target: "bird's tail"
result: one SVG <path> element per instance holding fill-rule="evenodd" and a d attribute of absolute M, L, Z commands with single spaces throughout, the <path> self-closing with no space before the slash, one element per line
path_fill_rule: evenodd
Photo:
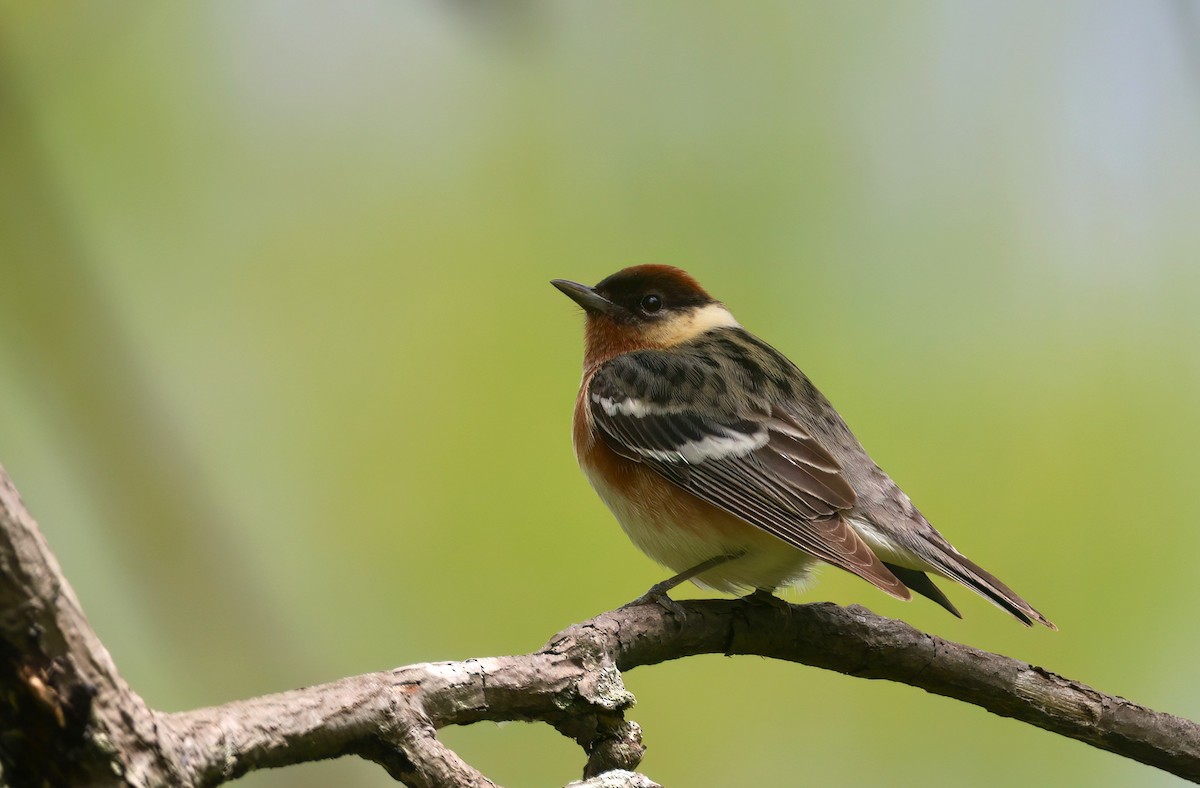
<path fill-rule="evenodd" d="M 1053 630 L 1057 630 L 1056 626 L 1019 595 L 1001 581 L 966 557 L 956 551 L 937 563 L 938 572 L 969 587 L 1020 621 L 1027 626 L 1032 626 L 1035 621 Z"/>

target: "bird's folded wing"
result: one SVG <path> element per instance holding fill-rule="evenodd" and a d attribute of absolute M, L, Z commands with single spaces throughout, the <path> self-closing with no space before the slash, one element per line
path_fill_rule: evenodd
<path fill-rule="evenodd" d="M 607 445 L 622 456 L 646 465 L 679 487 L 814 556 L 860 576 L 897 598 L 910 599 L 908 590 L 886 567 L 840 514 L 854 505 L 855 494 L 834 459 L 793 419 L 764 402 L 754 404 L 752 413 L 738 413 L 722 405 L 722 398 L 695 391 L 685 397 L 673 396 L 640 370 L 623 368 L 628 365 L 687 365 L 691 359 L 668 358 L 652 351 L 629 354 L 604 364 L 592 378 L 588 391 L 590 413 Z M 671 370 L 676 378 L 686 378 L 687 370 Z"/>

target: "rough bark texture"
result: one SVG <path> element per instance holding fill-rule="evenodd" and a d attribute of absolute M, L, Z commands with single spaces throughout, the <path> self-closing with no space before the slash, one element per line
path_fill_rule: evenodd
<path fill-rule="evenodd" d="M 155 715 L 119 676 L 111 658 L 88 623 L 73 592 L 6 473 L 0 467 L 0 690 L 0 762 L 5 780 L 12 785 L 148 785 L 168 783 L 176 774 L 173 763 L 158 744 L 154 729 Z"/>
<path fill-rule="evenodd" d="M 859 677 L 893 680 L 967 702 L 1200 782 L 1200 725 L 1101 692 L 1026 663 L 938 638 L 861 608 L 819 604 L 799 606 L 742 600 L 683 601 L 673 613 L 653 603 L 611 611 L 562 631 L 541 649 L 526 655 L 419 664 L 194 711 L 166 714 L 150 709 L 121 679 L 6 474 L 0 469 L 0 763 L 5 781 L 13 785 L 214 786 L 254 770 L 352 754 L 378 762 L 397 780 L 412 786 L 490 786 L 495 785 L 437 740 L 437 729 L 485 720 L 542 720 L 579 743 L 588 757 L 580 786 L 646 788 L 656 785 L 635 771 L 643 753 L 640 728 L 623 716 L 634 700 L 623 686 L 621 671 L 702 653 L 752 654 L 811 665 Z"/>

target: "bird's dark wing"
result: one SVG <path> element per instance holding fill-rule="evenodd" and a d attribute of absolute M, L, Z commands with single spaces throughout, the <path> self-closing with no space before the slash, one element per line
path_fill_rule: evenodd
<path fill-rule="evenodd" d="M 855 504 L 855 494 L 836 462 L 792 416 L 771 405 L 769 396 L 732 406 L 720 382 L 714 382 L 712 362 L 694 355 L 639 350 L 607 362 L 592 376 L 588 392 L 590 413 L 607 445 L 623 457 L 642 463 L 692 494 L 760 528 L 807 553 L 860 576 L 897 598 L 910 599 L 908 589 L 892 574 L 840 514 Z"/>

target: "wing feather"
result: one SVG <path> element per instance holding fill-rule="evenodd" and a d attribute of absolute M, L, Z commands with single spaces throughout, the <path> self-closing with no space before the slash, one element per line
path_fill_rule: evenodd
<path fill-rule="evenodd" d="M 855 504 L 856 494 L 829 453 L 790 415 L 763 398 L 737 411 L 718 393 L 695 388 L 687 397 L 671 397 L 671 392 L 654 383 L 666 373 L 682 380 L 705 380 L 700 361 L 682 355 L 640 350 L 609 361 L 594 374 L 589 385 L 589 411 L 605 442 L 620 455 L 642 463 L 676 485 L 805 552 L 866 579 L 891 595 L 907 600 L 911 595 L 841 515 Z"/>

